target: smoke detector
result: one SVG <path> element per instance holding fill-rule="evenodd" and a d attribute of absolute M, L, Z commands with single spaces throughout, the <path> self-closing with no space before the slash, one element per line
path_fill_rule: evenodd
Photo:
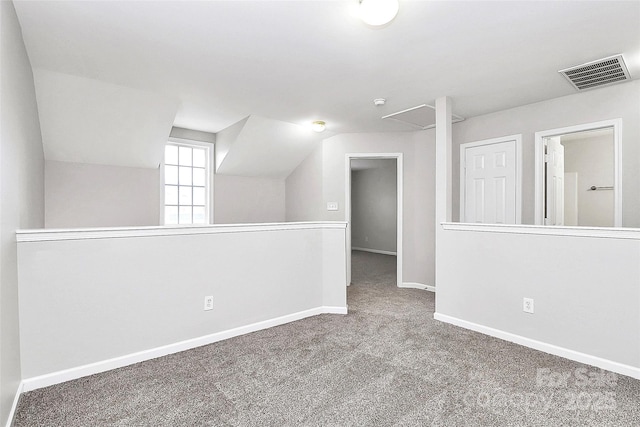
<path fill-rule="evenodd" d="M 597 87 L 614 84 L 630 80 L 630 76 L 628 70 L 621 54 L 620 54 L 565 69 L 559 71 L 572 85 L 575 89 L 580 91 Z"/>
<path fill-rule="evenodd" d="M 374 105 L 377 106 L 381 106 L 385 105 L 386 101 L 386 99 L 382 98 L 377 98 L 373 100 Z"/>

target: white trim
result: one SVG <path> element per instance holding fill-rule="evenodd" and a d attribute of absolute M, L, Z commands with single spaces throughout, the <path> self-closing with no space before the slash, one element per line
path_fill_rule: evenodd
<path fill-rule="evenodd" d="M 397 241 L 396 245 L 397 251 L 397 276 L 396 283 L 399 285 L 403 283 L 402 279 L 403 261 L 403 173 L 404 169 L 403 164 L 403 153 L 347 153 L 345 156 L 345 221 L 347 222 L 346 245 L 347 286 L 351 285 L 351 190 L 351 159 L 395 159 L 397 172 L 397 213 L 396 217 L 397 229 Z"/>
<path fill-rule="evenodd" d="M 498 233 L 545 235 L 577 237 L 623 239 L 640 240 L 640 228 L 623 228 L 601 227 L 558 226 L 528 225 L 498 224 L 454 223 L 442 223 L 441 225 L 444 230 Z"/>
<path fill-rule="evenodd" d="M 13 423 L 13 420 L 15 416 L 15 414 L 20 397 L 24 390 L 24 381 L 21 381 L 19 384 L 17 389 L 15 395 L 8 417 L 6 425 L 6 427 L 11 427 Z"/>
<path fill-rule="evenodd" d="M 257 331 L 288 323 L 321 314 L 347 314 L 347 307 L 322 306 L 291 314 L 199 337 L 110 359 L 40 376 L 24 379 L 21 384 L 24 392 L 30 391 L 56 384 L 103 372 L 191 349 Z"/>
<path fill-rule="evenodd" d="M 322 312 L 318 314 L 341 314 L 343 315 L 348 314 L 348 307 L 328 306 L 322 306 L 321 308 Z"/>
<path fill-rule="evenodd" d="M 464 185 L 466 180 L 465 173 L 465 150 L 469 148 L 508 142 L 515 141 L 515 156 L 516 154 L 515 177 L 516 181 L 515 185 L 516 189 L 515 202 L 515 224 L 522 224 L 522 171 L 523 167 L 522 158 L 522 134 L 516 134 L 507 136 L 477 141 L 468 143 L 460 144 L 460 221 L 465 217 L 465 193 L 466 185 Z"/>
<path fill-rule="evenodd" d="M 435 286 L 431 285 L 427 285 L 415 282 L 405 282 L 401 284 L 400 288 L 405 288 L 418 289 L 427 291 L 432 292 L 436 292 L 436 290 Z"/>
<path fill-rule="evenodd" d="M 164 161 L 165 153 L 163 149 L 162 158 L 159 167 L 159 183 L 158 181 L 159 189 L 159 204 L 160 202 L 159 211 L 159 219 L 158 226 L 164 226 L 165 208 L 165 166 Z"/>
<path fill-rule="evenodd" d="M 640 368 L 605 359 L 577 351 L 532 339 L 504 331 L 471 322 L 436 312 L 434 315 L 434 319 L 457 326 L 528 347 L 533 349 L 604 369 L 634 378 L 640 379 Z"/>
<path fill-rule="evenodd" d="M 543 139 L 536 134 L 535 136 L 534 169 L 534 224 L 539 225 L 544 225 L 544 208 L 545 196 L 544 181 L 545 177 L 544 170 L 544 146 Z"/>
<path fill-rule="evenodd" d="M 544 158 L 544 138 L 563 135 L 571 133 L 581 132 L 612 127 L 614 132 L 614 227 L 622 227 L 622 118 L 614 119 L 536 132 L 535 135 L 535 174 L 534 178 L 535 190 L 535 203 L 534 207 L 535 219 L 535 224 L 539 225 L 543 225 L 544 217 L 544 176 L 543 172 Z"/>
<path fill-rule="evenodd" d="M 227 224 L 205 225 L 159 226 L 131 227 L 91 228 L 75 229 L 50 229 L 16 230 L 16 239 L 18 243 L 29 242 L 71 240 L 100 239 L 146 237 L 205 234 L 232 233 L 309 229 L 346 229 L 346 222 L 328 221 L 326 222 L 301 222 L 258 224 Z"/>
<path fill-rule="evenodd" d="M 354 250 L 378 254 L 388 255 L 397 256 L 397 252 L 389 251 L 374 249 L 358 247 L 354 247 L 352 246 L 351 250 Z"/>

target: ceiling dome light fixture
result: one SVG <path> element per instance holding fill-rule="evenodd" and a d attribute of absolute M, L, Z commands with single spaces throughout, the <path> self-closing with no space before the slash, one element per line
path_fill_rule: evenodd
<path fill-rule="evenodd" d="M 394 19 L 398 12 L 399 8 L 398 0 L 360 0 L 360 18 L 367 24 L 373 26 L 382 26 Z"/>
<path fill-rule="evenodd" d="M 314 121 L 311 126 L 312 130 L 319 133 L 324 131 L 326 127 L 326 123 L 324 121 L 318 120 L 319 121 Z"/>

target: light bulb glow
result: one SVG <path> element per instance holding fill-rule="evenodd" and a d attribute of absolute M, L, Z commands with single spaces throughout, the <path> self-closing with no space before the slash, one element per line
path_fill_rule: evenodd
<path fill-rule="evenodd" d="M 326 127 L 326 123 L 323 121 L 314 121 L 311 126 L 312 130 L 319 133 L 324 131 Z"/>
<path fill-rule="evenodd" d="M 399 8 L 398 0 L 360 0 L 360 18 L 367 24 L 373 26 L 380 26 L 386 24 L 395 18 L 398 12 Z"/>

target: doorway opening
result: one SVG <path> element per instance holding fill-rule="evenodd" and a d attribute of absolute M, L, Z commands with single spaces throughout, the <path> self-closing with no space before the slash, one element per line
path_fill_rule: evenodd
<path fill-rule="evenodd" d="M 402 153 L 378 153 L 346 154 L 346 168 L 345 209 L 347 225 L 347 286 L 352 282 L 352 249 L 375 255 L 381 258 L 382 263 L 388 263 L 391 256 L 395 256 L 395 281 L 397 286 L 402 286 L 402 202 L 403 174 Z"/>
<path fill-rule="evenodd" d="M 541 225 L 566 226 L 622 227 L 622 212 L 620 132 L 621 120 L 613 120 L 557 129 L 536 133 L 536 176 L 535 223 Z"/>

